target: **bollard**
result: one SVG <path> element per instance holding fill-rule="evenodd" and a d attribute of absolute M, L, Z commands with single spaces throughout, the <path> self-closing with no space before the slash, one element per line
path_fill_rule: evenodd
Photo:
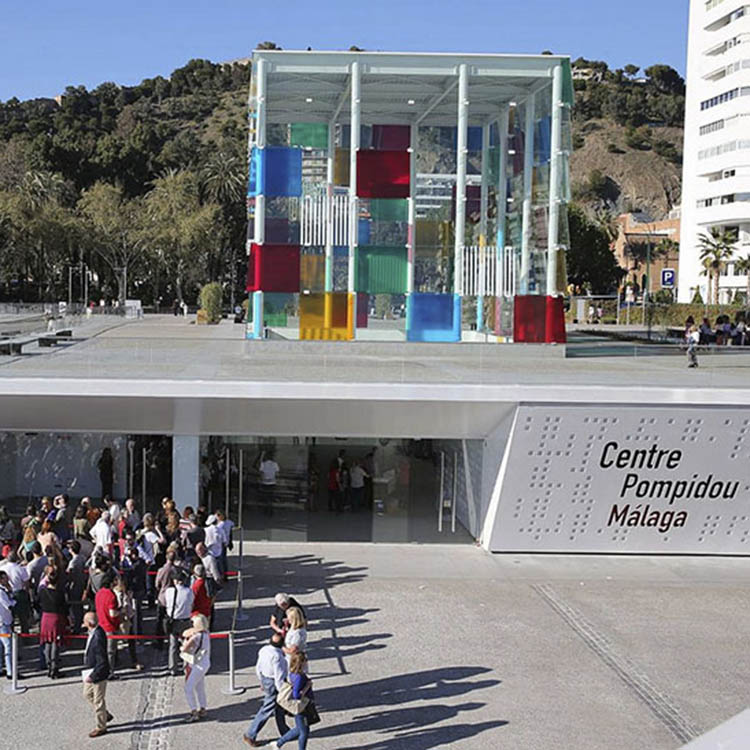
<path fill-rule="evenodd" d="M 12 680 L 10 686 L 8 686 L 4 689 L 4 693 L 8 695 L 18 695 L 26 692 L 27 688 L 18 686 L 18 636 L 15 632 L 12 634 L 11 647 Z"/>
<path fill-rule="evenodd" d="M 237 577 L 237 598 L 235 618 L 236 622 L 245 622 L 250 618 L 243 610 L 244 588 L 242 571 L 239 569 Z"/>
<path fill-rule="evenodd" d="M 222 693 L 226 695 L 240 695 L 245 692 L 245 688 L 237 687 L 235 683 L 235 666 L 234 643 L 234 633 L 229 631 L 227 642 L 228 640 L 229 682 L 227 688 L 223 689 Z"/>

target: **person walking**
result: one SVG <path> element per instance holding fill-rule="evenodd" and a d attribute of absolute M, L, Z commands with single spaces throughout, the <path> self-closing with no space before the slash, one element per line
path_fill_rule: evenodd
<path fill-rule="evenodd" d="M 688 367 L 693 368 L 698 367 L 697 349 L 700 342 L 700 334 L 696 326 L 692 325 L 689 330 L 687 336 L 687 347 Z"/>
<path fill-rule="evenodd" d="M 208 629 L 208 620 L 203 614 L 195 614 L 192 618 L 192 627 L 183 632 L 180 656 L 185 663 L 186 678 L 185 687 L 186 698 L 190 711 L 188 722 L 195 722 L 205 717 L 207 709 L 207 703 L 205 687 L 205 676 L 210 668 L 211 645 Z"/>
<path fill-rule="evenodd" d="M 173 587 L 168 589 L 165 594 L 166 610 L 167 614 L 166 629 L 169 635 L 169 648 L 168 669 L 173 676 L 179 675 L 180 671 L 179 664 L 180 640 L 185 630 L 192 624 L 190 619 L 194 601 L 194 595 L 190 588 L 186 585 L 183 570 L 174 567 L 172 575 Z"/>
<path fill-rule="evenodd" d="M 107 637 L 106 648 L 110 669 L 107 679 L 118 679 L 115 673 L 117 661 L 117 654 L 118 642 L 113 636 L 117 635 L 120 625 L 120 611 L 117 596 L 114 590 L 116 577 L 112 570 L 108 570 L 102 579 L 101 586 L 95 596 L 95 608 L 97 620 L 100 628 L 105 632 Z"/>
<path fill-rule="evenodd" d="M 263 702 L 247 731 L 243 736 L 244 742 L 252 747 L 259 747 L 260 743 L 257 740 L 258 735 L 268 720 L 274 716 L 279 734 L 284 736 L 288 729 L 283 709 L 277 704 L 276 699 L 279 691 L 283 686 L 288 674 L 288 667 L 282 651 L 283 639 L 277 632 L 271 636 L 270 642 L 260 649 L 256 665 L 256 672 L 263 694 Z"/>
<path fill-rule="evenodd" d="M 106 734 L 108 722 L 112 721 L 113 717 L 107 710 L 106 701 L 106 693 L 107 683 L 110 673 L 107 644 L 107 634 L 98 623 L 96 614 L 89 612 L 84 616 L 84 624 L 88 632 L 88 636 L 84 652 L 83 689 L 84 698 L 94 707 L 96 722 L 96 728 L 89 733 L 89 738 L 95 738 Z"/>
<path fill-rule="evenodd" d="M 4 664 L 6 677 L 12 680 L 12 648 L 11 637 L 14 619 L 12 609 L 15 605 L 15 601 L 12 597 L 8 577 L 6 571 L 0 571 L 0 634 L 5 637 L 0 637 L 0 644 L 4 653 Z"/>
<path fill-rule="evenodd" d="M 261 500 L 263 507 L 263 512 L 269 516 L 273 515 L 273 507 L 276 491 L 277 476 L 280 470 L 278 463 L 274 459 L 274 454 L 269 452 L 268 456 L 264 454 L 259 466 L 260 480 L 260 488 Z"/>
<path fill-rule="evenodd" d="M 286 613 L 289 628 L 285 635 L 284 646 L 283 650 L 286 656 L 288 665 L 291 666 L 291 659 L 294 654 L 300 652 L 305 652 L 307 647 L 307 624 L 304 616 L 299 608 L 295 607 L 289 607 Z"/>
<path fill-rule="evenodd" d="M 295 701 L 303 701 L 307 699 L 304 709 L 297 713 L 293 713 L 295 726 L 284 733 L 272 746 L 278 749 L 288 742 L 298 741 L 298 750 L 306 750 L 309 733 L 309 723 L 307 709 L 313 699 L 312 690 L 312 682 L 307 674 L 307 658 L 303 652 L 296 652 L 292 657 L 289 669 L 288 680 L 291 684 L 291 698 Z"/>

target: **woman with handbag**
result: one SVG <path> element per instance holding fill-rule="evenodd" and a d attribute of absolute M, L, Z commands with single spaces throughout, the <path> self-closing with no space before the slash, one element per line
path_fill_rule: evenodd
<path fill-rule="evenodd" d="M 187 722 L 195 722 L 205 717 L 207 702 L 205 688 L 205 676 L 210 667 L 210 638 L 208 620 L 203 614 L 195 614 L 192 618 L 192 627 L 183 632 L 181 651 L 180 655 L 185 664 L 186 677 L 185 688 L 186 699 L 190 709 L 190 713 Z"/>
<path fill-rule="evenodd" d="M 289 607 L 286 612 L 287 620 L 289 624 L 289 628 L 285 635 L 284 645 L 283 650 L 286 656 L 288 665 L 291 666 L 291 658 L 294 653 L 299 652 L 305 652 L 307 647 L 307 637 L 306 620 L 301 610 L 297 607 Z"/>
<path fill-rule="evenodd" d="M 311 680 L 306 673 L 307 669 L 307 658 L 304 652 L 299 651 L 292 654 L 287 682 L 283 686 L 277 697 L 277 703 L 288 713 L 294 717 L 295 725 L 276 741 L 273 747 L 278 749 L 288 742 L 298 739 L 298 750 L 306 750 L 310 724 L 319 721 L 315 707 Z"/>

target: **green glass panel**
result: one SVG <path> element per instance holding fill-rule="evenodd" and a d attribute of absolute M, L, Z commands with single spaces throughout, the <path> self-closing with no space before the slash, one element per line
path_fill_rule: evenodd
<path fill-rule="evenodd" d="M 370 212 L 372 220 L 377 221 L 389 221 L 404 222 L 408 221 L 408 200 L 404 199 L 371 199 L 370 204 Z"/>
<path fill-rule="evenodd" d="M 326 149 L 328 146 L 328 126 L 324 123 L 292 123 L 290 129 L 290 145 L 299 147 L 321 149 Z"/>
<path fill-rule="evenodd" d="M 358 246 L 355 268 L 355 291 L 373 294 L 389 293 L 394 294 L 401 294 L 406 293 L 407 279 L 407 250 L 403 247 L 369 246 Z"/>
<path fill-rule="evenodd" d="M 286 327 L 288 322 L 288 309 L 294 302 L 293 295 L 286 293 L 265 293 L 263 301 L 264 311 L 264 325 L 269 326 Z"/>

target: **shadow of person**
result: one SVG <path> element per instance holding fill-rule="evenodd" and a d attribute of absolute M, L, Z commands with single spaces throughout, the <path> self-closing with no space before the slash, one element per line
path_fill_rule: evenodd
<path fill-rule="evenodd" d="M 423 730 L 415 730 L 384 739 L 365 745 L 361 744 L 341 746 L 337 750 L 427 750 L 446 745 L 451 745 L 458 741 L 475 737 L 484 732 L 508 725 L 509 721 L 501 720 L 497 720 L 473 724 L 461 724 L 442 727 L 433 727 Z"/>
<path fill-rule="evenodd" d="M 443 699 L 499 685 L 501 681 L 497 679 L 471 680 L 471 678 L 489 674 L 492 669 L 476 666 L 474 667 L 446 667 L 389 677 L 364 683 L 343 685 L 316 691 L 316 702 L 324 711 L 338 711 L 401 704 L 417 700 L 426 701 Z"/>

